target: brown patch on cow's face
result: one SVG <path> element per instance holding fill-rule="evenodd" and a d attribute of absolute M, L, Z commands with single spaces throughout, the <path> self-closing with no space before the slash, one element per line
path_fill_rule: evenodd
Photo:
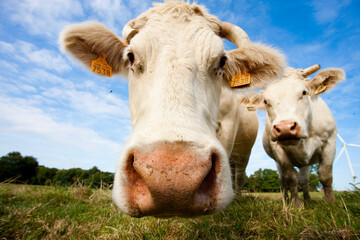
<path fill-rule="evenodd" d="M 180 142 L 171 144 L 167 143 L 155 144 L 146 150 L 140 149 L 135 149 L 129 153 L 129 157 L 125 166 L 125 172 L 128 182 L 125 187 L 128 194 L 128 204 L 137 217 L 149 215 L 162 217 L 173 216 L 190 216 L 208 214 L 214 212 L 216 208 L 216 198 L 218 193 L 217 180 L 217 176 L 220 171 L 220 160 L 218 156 L 215 152 L 211 152 L 204 154 L 199 153 L 194 146 Z"/>

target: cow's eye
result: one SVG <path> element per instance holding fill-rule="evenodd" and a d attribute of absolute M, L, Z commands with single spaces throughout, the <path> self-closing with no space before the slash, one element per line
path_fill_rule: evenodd
<path fill-rule="evenodd" d="M 302 93 L 303 96 L 306 96 L 308 93 L 305 89 Z"/>
<path fill-rule="evenodd" d="M 227 59 L 227 57 L 226 56 L 222 56 L 219 63 L 219 68 L 223 68 L 226 63 Z"/>
<path fill-rule="evenodd" d="M 263 101 L 266 106 L 267 104 L 269 103 L 265 100 Z"/>
<path fill-rule="evenodd" d="M 127 55 L 129 60 L 131 64 L 132 65 L 133 65 L 135 61 L 135 57 L 133 53 L 131 52 L 130 51 Z"/>

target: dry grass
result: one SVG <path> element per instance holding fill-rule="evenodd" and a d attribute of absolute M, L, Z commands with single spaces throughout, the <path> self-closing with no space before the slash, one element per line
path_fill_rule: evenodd
<path fill-rule="evenodd" d="M 235 200 L 227 209 L 214 215 L 188 219 L 181 218 L 159 219 L 148 217 L 140 219 L 135 219 L 124 215 L 111 203 L 111 191 L 102 189 L 95 190 L 84 186 L 67 188 L 61 187 L 32 186 L 8 184 L 0 184 L 0 239 L 360 239 L 360 195 L 358 191 L 337 194 L 338 203 L 328 204 L 323 201 L 321 193 L 313 195 L 314 202 L 306 206 L 296 207 L 279 200 L 278 195 L 264 194 L 245 196 Z"/>
<path fill-rule="evenodd" d="M 270 193 L 258 193 L 247 192 L 243 193 L 243 196 L 258 198 L 265 198 L 275 200 L 281 200 L 282 198 L 282 193 L 277 192 L 273 193 L 269 192 Z M 316 200 L 320 200 L 324 198 L 324 194 L 321 192 L 310 192 L 310 195 L 311 199 Z M 302 192 L 299 193 L 300 199 L 302 196 Z"/>

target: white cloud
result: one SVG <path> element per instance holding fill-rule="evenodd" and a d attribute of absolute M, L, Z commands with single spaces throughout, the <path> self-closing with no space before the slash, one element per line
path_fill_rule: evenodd
<path fill-rule="evenodd" d="M 26 61 L 33 63 L 37 66 L 43 68 L 56 71 L 57 72 L 63 72 L 71 69 L 70 65 L 67 62 L 58 52 L 52 51 L 48 49 L 43 49 L 45 48 L 40 49 L 35 46 L 34 45 L 24 41 L 18 41 L 14 44 L 18 52 L 20 58 L 26 58 Z"/>
<path fill-rule="evenodd" d="M 42 136 L 49 140 L 79 148 L 84 150 L 93 151 L 109 151 L 116 152 L 120 148 L 120 144 L 111 141 L 101 136 L 92 129 L 80 127 L 69 124 L 56 121 L 49 115 L 39 108 L 29 105 L 26 100 L 13 98 L 5 98 L 0 95 L 0 109 L 2 109 L 2 113 L 0 119 L 0 130 L 8 132 L 31 133 Z"/>
<path fill-rule="evenodd" d="M 37 85 L 37 88 L 42 89 L 47 89 L 49 86 L 54 85 L 61 87 L 68 88 L 73 88 L 75 85 L 73 81 L 60 77 L 50 72 L 43 69 L 35 68 L 35 67 L 24 71 L 23 74 L 18 77 L 17 81 L 19 81 L 27 83 L 33 85 Z"/>
<path fill-rule="evenodd" d="M 28 65 L 33 68 L 35 64 L 35 66 L 50 70 L 53 70 L 57 72 L 62 72 L 70 70 L 71 68 L 67 61 L 56 51 L 51 50 L 44 48 L 39 48 L 32 44 L 28 42 L 24 41 L 18 41 L 13 44 L 1 41 L 0 42 L 0 51 L 3 53 L 16 60 L 25 63 L 32 65 Z M 14 64 L 7 63 L 11 70 L 16 71 L 16 65 Z"/>
<path fill-rule="evenodd" d="M 338 18 L 340 13 L 341 9 L 347 6 L 351 3 L 351 0 L 315 0 L 311 3 L 315 11 L 314 13 L 316 19 L 318 23 L 323 24 L 331 23 Z"/>
<path fill-rule="evenodd" d="M 0 41 L 0 52 L 5 53 L 14 53 L 16 51 L 14 46 L 11 44 L 6 42 Z"/>
<path fill-rule="evenodd" d="M 121 36 L 122 29 L 124 25 L 130 20 L 136 17 L 144 11 L 150 7 L 152 1 L 143 1 L 135 0 L 131 1 L 113 0 L 93 0 L 89 2 L 89 6 L 94 13 L 95 17 L 101 19 L 101 22 L 111 29 L 117 34 Z"/>
<path fill-rule="evenodd" d="M 75 19 L 84 15 L 83 9 L 81 3 L 76 0 L 50 0 L 52 1 L 44 0 L 14 0 L 12 1 L 5 1 L 2 7 L 10 14 L 10 19 L 25 28 L 30 34 L 37 35 L 44 35 L 52 39 L 57 39 L 58 34 L 63 27 Z"/>
<path fill-rule="evenodd" d="M 55 99 L 60 102 L 65 102 L 66 105 L 76 111 L 80 111 L 85 114 L 100 116 L 103 118 L 109 117 L 113 118 L 118 117 L 127 117 L 130 115 L 127 101 L 125 101 L 107 92 L 103 91 L 103 93 L 99 92 L 95 93 L 73 89 L 55 88 L 51 88 L 44 92 L 44 96 L 50 98 Z"/>
<path fill-rule="evenodd" d="M 22 92 L 22 90 L 15 84 L 4 81 L 0 81 L 0 93 L 6 93 L 17 94 L 21 94 Z"/>
<path fill-rule="evenodd" d="M 63 27 L 71 23 L 76 22 L 84 21 L 88 19 L 97 19 L 106 24 L 107 26 L 118 34 L 121 33 L 122 27 L 125 23 L 138 15 L 150 7 L 152 2 L 148 0 L 144 1 L 134 0 L 130 1 L 114 0 L 94 0 L 90 1 L 68 0 L 14 0 L 12 1 L 8 1 L 3 4 L 4 13 L 9 15 L 10 19 L 24 28 L 31 34 L 45 36 L 50 39 L 55 44 L 59 34 Z"/>
<path fill-rule="evenodd" d="M 17 64 L 2 60 L 0 60 L 0 70 L 1 68 L 3 73 L 6 72 L 10 72 L 17 73 L 18 71 L 18 66 Z"/>
<path fill-rule="evenodd" d="M 37 91 L 36 88 L 30 85 L 26 84 L 17 83 L 13 83 L 9 81 L 0 81 L 0 93 L 4 94 L 4 95 L 8 93 L 14 94 L 18 94 L 18 95 L 26 93 L 34 93 Z"/>

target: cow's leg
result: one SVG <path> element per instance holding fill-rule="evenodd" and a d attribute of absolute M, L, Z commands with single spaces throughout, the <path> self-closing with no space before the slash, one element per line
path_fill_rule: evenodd
<path fill-rule="evenodd" d="M 285 176 L 285 181 L 286 181 L 289 188 L 291 194 L 291 198 L 292 202 L 299 206 L 300 202 L 300 201 L 298 193 L 298 173 L 293 166 L 292 168 L 290 168 L 286 169 Z"/>
<path fill-rule="evenodd" d="M 289 188 L 291 194 L 291 198 L 292 202 L 298 205 L 300 204 L 300 200 L 299 198 L 297 186 L 298 186 L 298 173 L 295 169 L 291 162 L 288 158 L 285 153 L 279 149 L 276 153 L 276 159 L 277 166 L 280 176 L 280 181 L 283 193 L 284 198 L 286 201 L 287 197 L 287 188 Z"/>
<path fill-rule="evenodd" d="M 279 167 L 281 168 L 280 172 L 280 179 L 283 193 L 285 201 L 287 198 L 287 188 L 289 188 L 292 202 L 299 206 L 300 202 L 300 201 L 298 193 L 298 173 L 293 166 L 287 166 L 283 165 Z"/>
<path fill-rule="evenodd" d="M 280 189 L 283 195 L 283 199 L 286 201 L 288 199 L 287 188 L 289 186 L 287 186 L 283 171 L 283 170 L 280 165 L 279 165 L 277 161 L 276 164 L 279 174 L 280 180 Z"/>
<path fill-rule="evenodd" d="M 332 171 L 332 167 L 336 149 L 335 144 L 335 140 L 333 144 L 328 143 L 324 148 L 320 157 L 319 161 L 318 176 L 320 181 L 323 186 L 324 191 L 325 199 L 328 202 L 334 202 L 337 200 L 336 199 L 333 192 L 332 185 L 333 180 Z"/>
<path fill-rule="evenodd" d="M 283 195 L 283 199 L 286 201 L 288 198 L 288 194 L 287 190 L 288 186 L 287 186 L 285 178 L 282 176 L 280 176 L 280 179 L 281 191 Z"/>
<path fill-rule="evenodd" d="M 241 196 L 241 191 L 245 183 L 246 173 L 245 174 L 246 167 L 248 163 L 250 155 L 241 155 L 237 154 L 237 156 L 232 156 L 232 161 L 234 165 L 233 174 L 235 186 L 235 193 L 237 196 Z"/>
<path fill-rule="evenodd" d="M 325 200 L 328 202 L 335 202 L 336 200 L 333 192 L 332 185 L 333 180 L 332 173 L 332 164 L 324 164 L 320 163 L 318 171 L 318 175 L 321 183 L 323 186 L 325 196 Z"/>
<path fill-rule="evenodd" d="M 300 184 L 302 188 L 304 200 L 306 201 L 310 201 L 311 200 L 309 192 L 309 177 L 311 169 L 311 165 L 307 166 L 305 166 L 300 168 Z"/>
<path fill-rule="evenodd" d="M 245 183 L 246 174 L 245 171 L 248 163 L 252 148 L 255 142 L 257 136 L 258 130 L 258 118 L 256 112 L 249 112 L 245 106 L 238 106 L 238 112 L 239 116 L 238 123 L 238 128 L 231 157 L 234 157 L 233 161 L 234 161 L 236 165 L 235 178 L 235 191 L 237 195 L 241 195 L 241 191 Z M 231 104 L 233 104 L 233 100 L 231 100 Z"/>
<path fill-rule="evenodd" d="M 231 179 L 232 179 L 233 188 L 236 189 L 236 164 L 232 162 L 230 162 L 230 166 L 232 175 Z"/>

